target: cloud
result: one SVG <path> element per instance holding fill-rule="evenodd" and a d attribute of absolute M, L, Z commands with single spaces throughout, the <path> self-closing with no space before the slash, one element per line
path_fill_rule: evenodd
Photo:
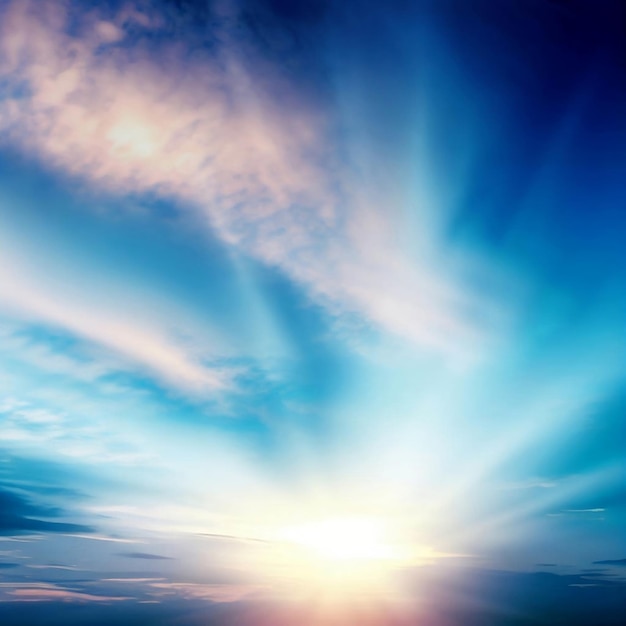
<path fill-rule="evenodd" d="M 589 517 L 591 516 L 600 520 L 605 519 L 602 517 L 594 517 L 606 511 L 606 509 L 602 508 L 591 508 L 589 509 L 563 509 L 557 513 L 546 513 L 550 517 L 561 517 L 565 516 L 574 517 Z"/>
<path fill-rule="evenodd" d="M 605 565 L 622 566 L 626 566 L 626 558 L 624 559 L 606 560 L 594 561 L 593 564 L 596 565 Z"/>
<path fill-rule="evenodd" d="M 56 498 L 76 500 L 77 494 L 69 489 L 56 490 L 48 484 L 39 476 L 33 480 L 29 474 L 31 469 L 29 461 L 23 462 L 16 458 L 7 456 L 4 463 L 0 464 L 0 536 L 13 536 L 30 535 L 34 538 L 43 533 L 69 533 L 73 532 L 92 533 L 95 529 L 86 525 L 67 522 L 62 519 L 69 517 L 70 511 L 54 503 Z M 42 472 L 49 474 L 48 480 L 54 480 L 57 469 L 50 464 L 43 463 L 37 468 Z"/>
<path fill-rule="evenodd" d="M 148 582 L 161 582 L 167 579 L 161 577 L 122 577 L 118 578 L 103 578 L 101 582 L 118 583 L 131 583 L 140 584 Z"/>
<path fill-rule="evenodd" d="M 75 566 L 66 565 L 60 564 L 36 564 L 30 565 L 26 565 L 27 568 L 36 569 L 53 570 L 76 571 L 80 569 Z"/>
<path fill-rule="evenodd" d="M 267 264 L 278 267 L 336 315 L 349 319 L 355 315 L 367 324 L 447 355 L 467 355 L 485 338 L 483 325 L 496 319 L 486 304 L 455 285 L 442 258 L 421 258 L 417 267 L 414 251 L 403 251 L 386 194 L 370 190 L 368 181 L 339 156 L 343 152 L 331 130 L 336 122 L 324 102 L 304 96 L 292 75 L 266 60 L 233 3 L 221 4 L 210 31 L 201 37 L 188 31 L 184 43 L 155 10 L 140 11 L 137 4 L 128 3 L 115 14 L 97 15 L 97 11 L 81 12 L 76 5 L 47 0 L 43 2 L 9 2 L 1 20 L 0 75 L 6 85 L 0 105 L 4 141 L 70 176 L 112 193 L 152 193 L 184 203 L 195 220 L 215 230 L 223 240 Z M 96 327 L 108 345 L 162 372 L 175 372 L 195 384 L 211 374 L 191 363 L 166 339 L 139 327 L 61 305 L 56 300 L 29 290 L 20 300 L 32 312 L 67 324 L 93 341 Z M 150 42 L 158 30 L 158 51 Z"/>
<path fill-rule="evenodd" d="M 10 344 L 24 352 L 24 358 L 47 368 L 79 378 L 97 378 L 116 371 L 135 371 L 146 372 L 158 381 L 176 389 L 198 395 L 211 394 L 232 384 L 232 369 L 207 363 L 211 356 L 205 335 L 179 311 L 175 311 L 143 293 L 138 322 L 136 312 L 127 304 L 138 301 L 128 285 L 124 293 L 110 294 L 109 303 L 100 303 L 95 295 L 88 304 L 84 295 L 98 288 L 98 278 L 90 275 L 79 277 L 56 274 L 50 264 L 43 261 L 47 269 L 28 263 L 5 247 L 0 254 L 0 299 L 6 312 L 17 316 L 27 322 L 38 322 L 70 333 L 83 342 L 83 352 L 90 358 L 74 359 L 71 354 L 60 355 L 16 333 L 7 337 Z M 82 293 L 76 291 L 76 284 L 83 288 Z M 177 327 L 186 328 L 186 333 L 180 332 Z"/>
<path fill-rule="evenodd" d="M 535 489 L 551 489 L 559 485 L 556 481 L 539 478 L 532 478 L 527 480 L 509 483 L 501 488 L 503 489 L 512 490 Z"/>
<path fill-rule="evenodd" d="M 609 573 L 602 570 L 593 570 L 587 569 L 582 571 L 582 575 L 589 578 L 595 578 L 612 577 L 616 575 Z"/>
<path fill-rule="evenodd" d="M 11 584 L 11 588 L 4 587 L 4 601 L 29 602 L 60 600 L 67 602 L 103 602 L 126 601 L 132 598 L 125 596 L 114 596 L 98 595 L 67 589 L 57 585 L 33 584 Z"/>
<path fill-rule="evenodd" d="M 20 400 L 17 406 L 0 406 L 0 439 L 7 445 L 23 448 L 35 448 L 46 456 L 52 448 L 55 455 L 86 462 L 96 458 L 126 465 L 136 465 L 146 460 L 147 455 L 139 453 L 137 449 L 109 424 L 103 424 L 93 412 L 93 407 L 89 407 L 81 402 L 81 396 L 66 394 L 59 403 L 49 399 L 30 401 Z M 29 491 L 73 497 L 78 495 L 63 487 L 36 484 L 32 482 L 25 484 Z M 21 485 L 15 478 L 10 482 L 17 487 Z M 68 410 L 60 410 L 59 405 L 68 407 Z"/>
<path fill-rule="evenodd" d="M 130 544 L 145 543 L 143 540 L 131 539 L 110 535 L 91 534 L 69 533 L 64 533 L 68 536 L 83 539 L 87 539 L 93 541 L 97 541 Z"/>
<path fill-rule="evenodd" d="M 214 533 L 196 533 L 198 536 L 210 538 L 211 539 L 239 541 L 245 542 L 264 543 L 268 543 L 268 541 L 263 539 L 250 537 L 246 537 L 233 535 Z"/>
<path fill-rule="evenodd" d="M 51 518 L 60 517 L 63 512 L 56 508 L 33 504 L 13 491 L 0 487 L 0 535 L 8 535 L 21 532 L 28 533 L 36 532 L 47 533 L 70 533 L 74 532 L 89 533 L 95 530 L 89 526 L 64 522 L 51 521 L 39 518 Z"/>
<path fill-rule="evenodd" d="M 216 584 L 189 583 L 187 582 L 156 582 L 150 584 L 150 587 L 158 591 L 159 597 L 168 596 L 177 596 L 188 600 L 195 599 L 201 599 L 213 602 L 223 602 L 228 603 L 237 601 L 259 590 L 257 588 L 246 585 Z"/>
<path fill-rule="evenodd" d="M 15 568 L 20 567 L 21 564 L 17 563 L 12 563 L 0 562 L 0 569 L 11 569 Z"/>
<path fill-rule="evenodd" d="M 133 559 L 156 560 L 169 560 L 173 559 L 170 557 L 154 554 L 142 552 L 129 552 L 127 553 L 119 553 L 119 556 L 121 556 Z"/>

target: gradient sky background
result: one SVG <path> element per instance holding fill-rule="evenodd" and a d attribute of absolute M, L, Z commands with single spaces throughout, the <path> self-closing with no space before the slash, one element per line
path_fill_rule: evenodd
<path fill-rule="evenodd" d="M 620 0 L 384 0 L 184 0 L 140 1 L 0 0 L 0 621 L 4 624 L 338 624 L 518 625 L 527 624 L 622 624 L 626 608 L 626 9 Z M 377 519 L 402 558 L 387 565 L 386 582 L 347 602 L 351 617 L 333 615 L 290 541 L 289 529 L 327 518 Z"/>

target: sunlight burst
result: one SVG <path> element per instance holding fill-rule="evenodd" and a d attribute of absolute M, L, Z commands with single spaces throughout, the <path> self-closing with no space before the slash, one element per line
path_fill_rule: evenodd
<path fill-rule="evenodd" d="M 340 517 L 316 520 L 285 528 L 280 533 L 286 555 L 291 564 L 291 573 L 298 582 L 313 587 L 327 595 L 381 591 L 388 589 L 393 572 L 401 565 L 410 561 L 410 550 L 401 544 L 384 521 L 373 518 Z"/>
<path fill-rule="evenodd" d="M 378 520 L 367 518 L 339 518 L 317 521 L 287 529 L 284 535 L 287 540 L 304 547 L 321 560 L 336 561 L 343 561 L 388 560 L 398 556 L 398 552 L 389 542 L 384 524 Z"/>

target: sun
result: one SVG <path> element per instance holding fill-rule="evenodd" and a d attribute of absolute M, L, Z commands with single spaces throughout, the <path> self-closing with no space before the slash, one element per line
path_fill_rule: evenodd
<path fill-rule="evenodd" d="M 336 518 L 311 522 L 288 529 L 283 533 L 286 539 L 307 549 L 319 559 L 338 562 L 354 561 L 385 560 L 393 558 L 395 552 L 386 536 L 385 527 L 379 520 L 368 518 Z"/>
<path fill-rule="evenodd" d="M 390 586 L 393 572 L 410 559 L 409 551 L 394 537 L 388 524 L 379 519 L 368 517 L 340 517 L 315 520 L 284 528 L 280 534 L 289 563 L 290 575 L 294 581 L 320 591 L 342 595 L 349 593 L 370 593 L 374 590 L 381 591 Z"/>

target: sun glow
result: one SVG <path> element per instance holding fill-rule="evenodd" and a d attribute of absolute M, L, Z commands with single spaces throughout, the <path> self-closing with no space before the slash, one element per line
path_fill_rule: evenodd
<path fill-rule="evenodd" d="M 380 519 L 347 517 L 317 520 L 285 528 L 281 533 L 281 538 L 291 565 L 290 572 L 295 582 L 303 583 L 327 594 L 360 593 L 385 590 L 389 587 L 393 571 L 410 560 L 410 551 L 397 540 L 386 523 Z"/>
<path fill-rule="evenodd" d="M 284 534 L 285 539 L 303 547 L 320 559 L 330 561 L 351 561 L 384 560 L 391 559 L 397 555 L 397 550 L 390 544 L 385 531 L 385 526 L 380 521 L 368 518 L 340 518 L 322 520 L 287 529 Z"/>

